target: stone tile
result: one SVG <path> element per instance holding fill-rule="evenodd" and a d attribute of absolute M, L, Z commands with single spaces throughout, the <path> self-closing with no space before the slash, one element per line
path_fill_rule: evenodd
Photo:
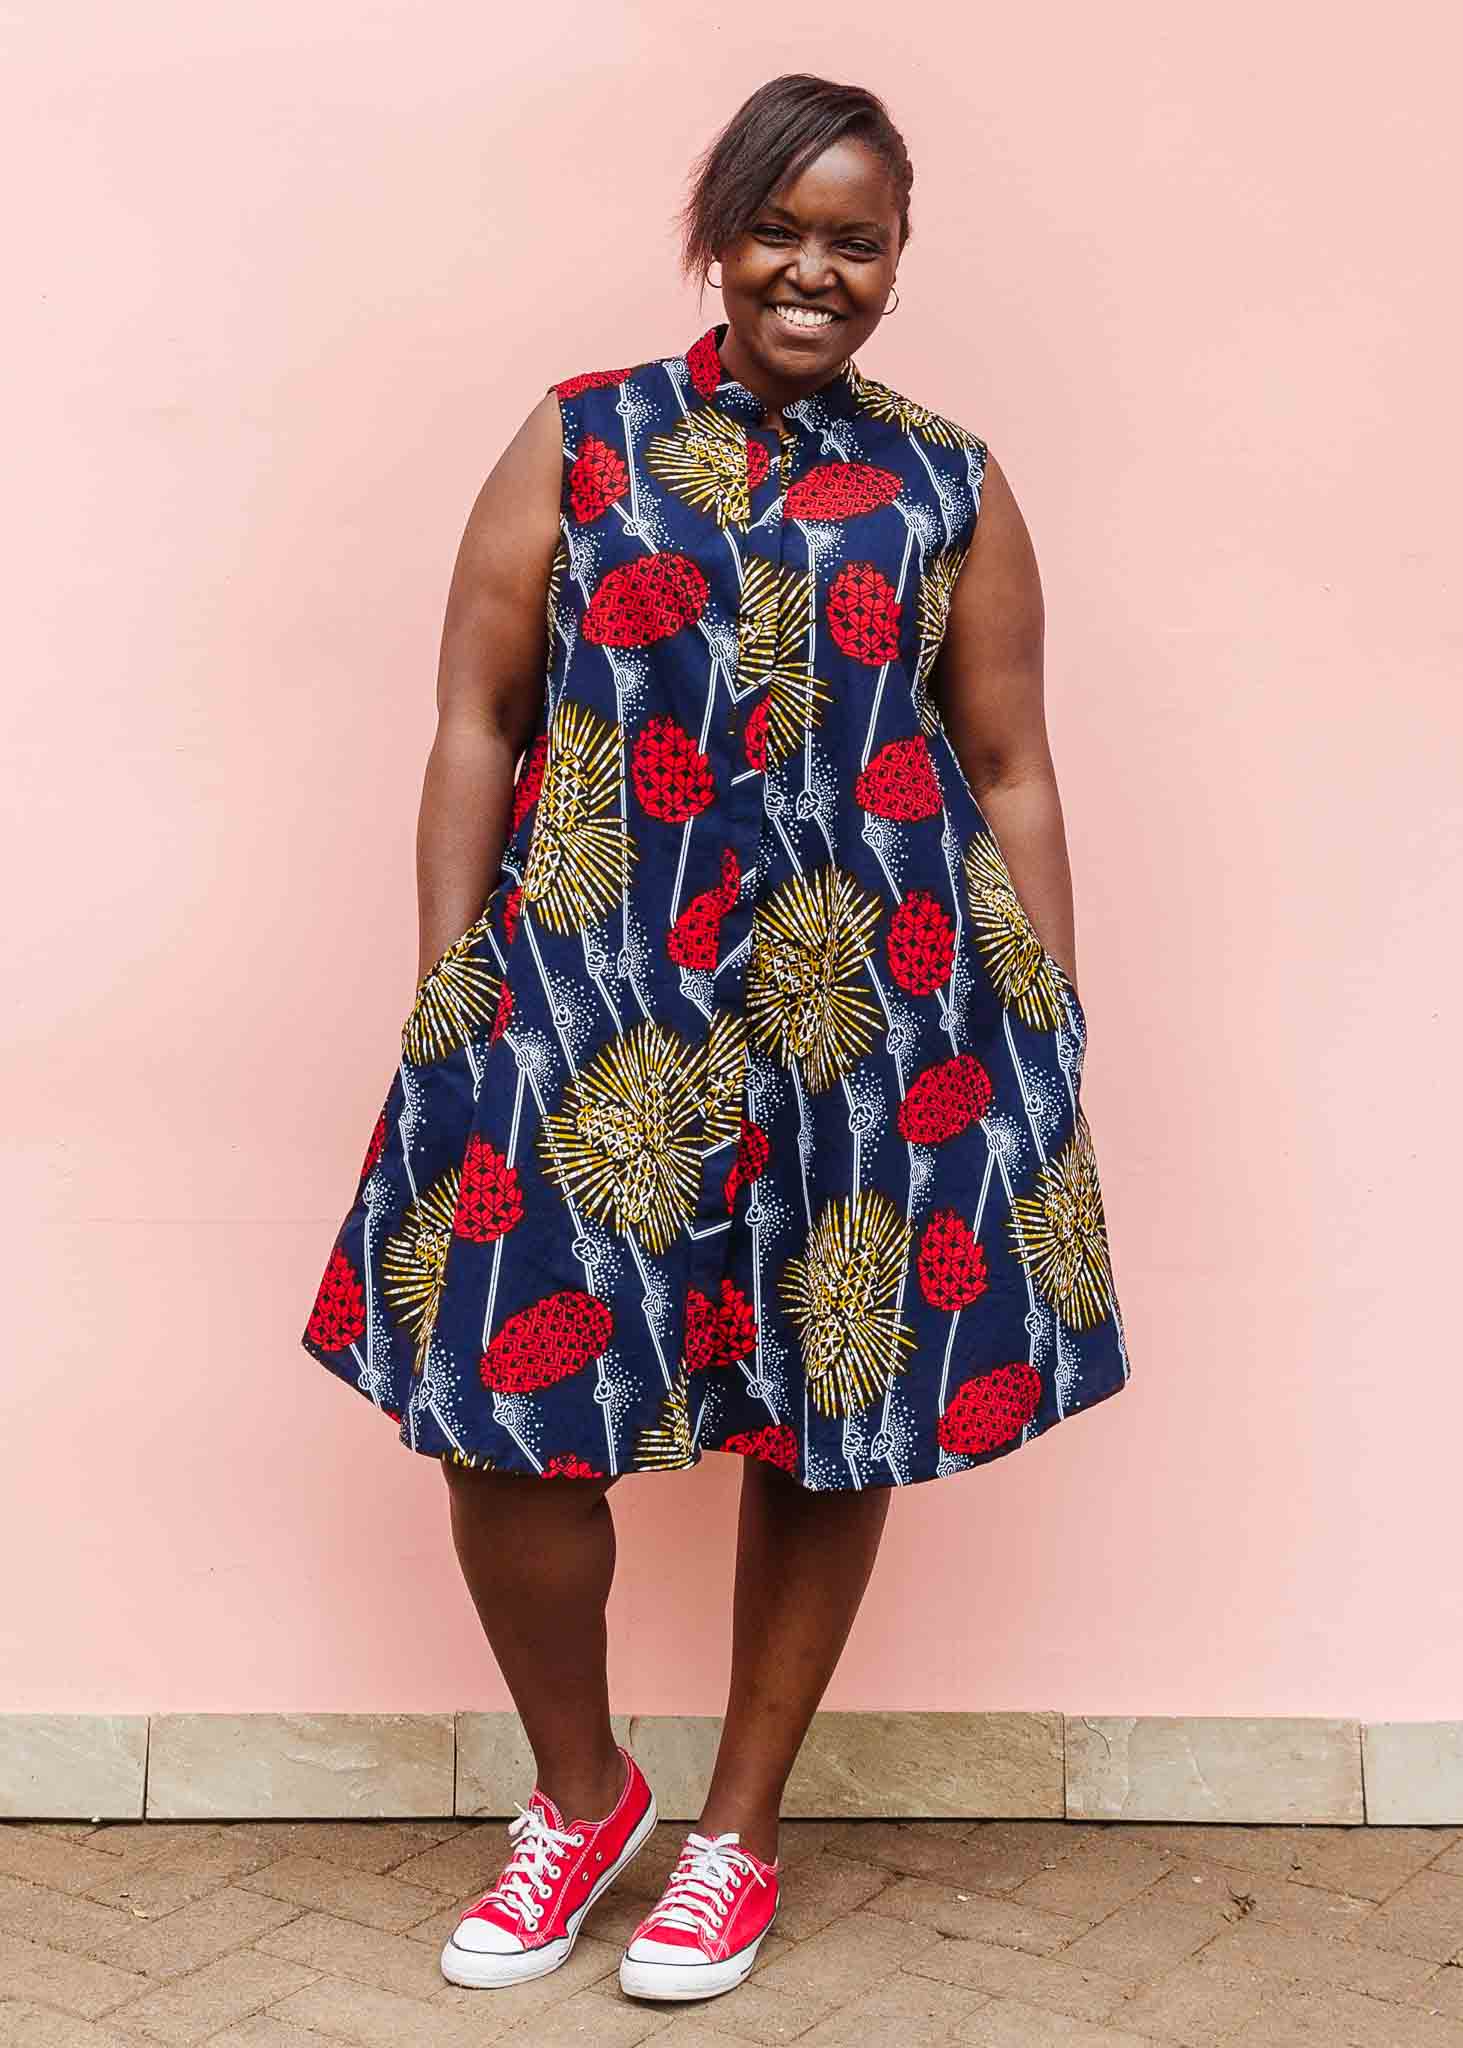
<path fill-rule="evenodd" d="M 76 1893 L 91 1890 L 117 1876 L 118 1863 L 84 1843 L 35 1831 L 16 1823 L 0 1824 L 0 1873 L 63 1892 Z"/>
<path fill-rule="evenodd" d="M 1063 1727 L 1058 1713 L 880 1713 L 824 1712 L 816 1714 L 790 1778 L 783 1810 L 790 1816 L 1062 1818 L 1064 1814 Z"/>
<path fill-rule="evenodd" d="M 1304 1718 L 1068 1716 L 1066 1722 L 1067 1816 L 1076 1819 L 1351 1823 L 1364 1821 L 1359 1722 L 1338 1718 Z"/>
<path fill-rule="evenodd" d="M 1349 1940 L 1334 1940 L 1250 1918 L 1221 1932 L 1204 1952 L 1214 1962 L 1249 1968 L 1275 1984 L 1314 1983 L 1350 1988 L 1379 1999 L 1405 1999 L 1428 1980 L 1435 1968 L 1427 1959 L 1371 1947 Z"/>
<path fill-rule="evenodd" d="M 621 1738 L 635 1755 L 655 1791 L 658 1810 L 666 1820 L 688 1825 L 699 1817 L 719 1744 L 722 1725 L 721 1716 L 669 1715 L 638 1715 L 631 1717 Z"/>
<path fill-rule="evenodd" d="M 440 1944 L 425 1945 L 403 1935 L 317 1911 L 305 1911 L 257 1938 L 253 1944 L 260 1952 L 289 1960 L 318 1972 L 346 1978 L 409 1997 L 428 2000 L 444 1987 L 439 1965 Z"/>
<path fill-rule="evenodd" d="M 1090 1969 L 1134 1986 L 1193 1956 L 1229 1924 L 1219 1906 L 1184 1906 L 1158 1901 L 1145 1894 L 1118 1908 L 1071 1945 L 1063 1958 L 1078 1968 Z"/>
<path fill-rule="evenodd" d="M 1243 1962 L 1215 1960 L 1212 1947 L 1190 1957 L 1147 1984 L 1137 1987 L 1113 2015 L 1114 2023 L 1161 2042 L 1182 2044 L 1182 2048 L 1212 2048 L 1261 2013 L 1275 1996 L 1275 1982 Z"/>
<path fill-rule="evenodd" d="M 170 1913 L 230 1883 L 236 1883 L 269 1864 L 272 1854 L 256 1842 L 227 1830 L 208 1830 L 136 1865 L 125 1858 L 107 1857 L 105 1878 L 87 1886 L 91 1898 L 128 1910 L 138 1917 L 155 1917 Z"/>
<path fill-rule="evenodd" d="M 1191 1906 L 1218 1906 L 1231 1921 L 1253 1913 L 1257 1918 L 1343 1938 L 1364 1923 L 1376 1911 L 1375 1902 L 1317 1886 L 1254 1872 L 1244 1873 L 1220 1864 L 1184 1856 L 1151 1890 L 1148 1896 L 1167 1903 Z"/>
<path fill-rule="evenodd" d="M 990 1942 L 1039 1954 L 1051 1954 L 1067 1946 L 1087 1930 L 1089 1921 L 1072 1915 L 1054 1912 L 1015 1898 L 995 1898 L 982 1894 L 960 1892 L 919 1879 L 901 1878 L 881 1892 L 865 1910 L 868 1915 L 895 1918 L 923 1925 L 949 1938 Z"/>
<path fill-rule="evenodd" d="M 625 1999 L 617 1991 L 614 2001 L 588 1989 L 523 2022 L 498 2038 L 521 2048 L 568 2048 L 568 2044 L 583 2043 L 592 2048 L 635 2048 L 638 2043 L 660 2036 L 669 2024 L 671 2015 L 664 2007 Z"/>
<path fill-rule="evenodd" d="M 118 1968 L 164 1980 L 186 1974 L 231 1951 L 248 1945 L 298 1916 L 295 1905 L 245 1889 L 227 1885 L 167 1916 L 131 1926 L 124 1934 L 111 1936 L 93 1951 L 97 1959 Z"/>
<path fill-rule="evenodd" d="M 417 1884 L 347 1868 L 312 1857 L 300 1855 L 282 1858 L 241 1880 L 244 1887 L 387 1931 L 398 1932 L 419 1922 L 443 1905 L 439 1894 Z"/>
<path fill-rule="evenodd" d="M 1016 1900 L 1093 1923 L 1159 1881 L 1173 1868 L 1173 1858 L 1166 1852 L 1133 1842 L 1122 1834 L 1104 1833 L 1084 1842 L 1052 1866 L 1027 1878 L 1011 1895 Z"/>
<path fill-rule="evenodd" d="M 1417 1873 L 1389 1895 L 1354 1932 L 1354 1941 L 1425 1957 L 1439 1963 L 1449 1961 L 1463 1949 L 1463 1876 L 1428 1869 Z"/>
<path fill-rule="evenodd" d="M 500 2039 L 508 2023 L 492 1992 L 470 2009 L 460 2010 L 406 1997 L 340 1977 L 326 1975 L 270 2005 L 271 2020 L 363 2048 L 469 2048 Z"/>
<path fill-rule="evenodd" d="M 970 2017 L 957 2038 L 969 2048 L 1152 2048 L 1152 2041 L 1124 2029 L 1078 2019 L 1016 2001 L 999 2000 L 991 2002 Z"/>
<path fill-rule="evenodd" d="M 947 1939 L 904 1965 L 907 1972 L 925 1975 L 988 1996 L 1013 1998 L 1087 2020 L 1103 2020 L 1125 2000 L 1127 1988 L 1123 1981 L 1069 1963 L 1064 1956 L 1040 1956 L 982 1941 Z"/>
<path fill-rule="evenodd" d="M 136 1923 L 128 1912 L 75 1895 L 8 1877 L 0 1877 L 0 1931 L 78 1953 L 95 1954 L 103 1944 L 130 1929 Z"/>
<path fill-rule="evenodd" d="M 51 2005 L 80 2018 L 97 2018 L 115 2008 L 134 1993 L 147 1988 L 147 1980 L 140 1975 L 119 1970 L 90 1959 L 12 1935 L 0 1934 L 0 1997 Z"/>
<path fill-rule="evenodd" d="M 0 1815 L 33 1818 L 141 1817 L 147 1767 L 148 1723 L 146 1715 L 109 1715 L 0 1713 Z"/>
<path fill-rule="evenodd" d="M 1428 1824 L 1463 1825 L 1463 1721 L 1366 1723 L 1361 1729 L 1367 1820 L 1371 1825 Z"/>
<path fill-rule="evenodd" d="M 26 2002 L 0 1999 L 0 2048 L 136 2048 L 135 2040 L 129 2041 L 105 2025 Z"/>
<path fill-rule="evenodd" d="M 455 1812 L 458 1817 L 511 1819 L 519 1801 L 526 1804 L 535 1781 L 536 1763 L 517 1714 L 510 1712 L 463 1712 L 455 1715 Z M 629 1742 L 631 1716 L 612 1715 L 612 1729 L 616 1740 L 632 1748 L 655 1789 L 658 1805 L 671 1817 L 670 1809 L 663 1804 L 661 1779 L 649 1767 L 638 1743 Z"/>
<path fill-rule="evenodd" d="M 110 2016 L 110 2022 L 118 2031 L 187 2048 L 308 1983 L 311 1973 L 294 1965 L 247 1949 L 220 1958 L 185 1977 L 158 1986 Z"/>
<path fill-rule="evenodd" d="M 151 1721 L 147 1801 L 148 1818 L 346 1818 L 444 1816 L 452 1813 L 454 1785 L 454 1726 L 451 1714 L 195 1714 L 154 1715 Z"/>

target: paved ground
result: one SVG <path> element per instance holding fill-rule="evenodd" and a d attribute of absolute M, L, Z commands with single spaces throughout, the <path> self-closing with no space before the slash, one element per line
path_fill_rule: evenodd
<path fill-rule="evenodd" d="M 615 1981 L 620 1946 L 677 1855 L 682 1829 L 669 1824 L 589 1917 L 569 1965 L 535 1985 L 508 1992 L 462 1991 L 441 1979 L 436 1958 L 461 1906 L 491 1881 L 507 1852 L 503 1822 L 0 1825 L 0 2042 L 31 2048 L 88 2048 L 208 2042 L 215 2048 L 465 2048 L 468 2043 L 716 2048 L 795 2041 L 807 2048 L 1016 2048 L 1210 2048 L 1463 2048 L 1463 1828 L 1310 1828 L 976 1822 L 784 1824 L 782 1849 L 790 1865 L 778 1922 L 747 1985 L 725 1997 L 671 2010 L 626 2000 Z"/>

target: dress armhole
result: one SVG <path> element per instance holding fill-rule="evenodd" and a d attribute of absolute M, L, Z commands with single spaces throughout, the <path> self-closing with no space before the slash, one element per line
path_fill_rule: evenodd
<path fill-rule="evenodd" d="M 562 522 L 568 503 L 569 475 L 573 460 L 568 451 L 568 434 L 569 420 L 564 399 L 556 381 L 550 383 L 545 390 L 545 395 L 554 394 L 559 414 L 561 459 L 560 484 L 560 513 Z"/>

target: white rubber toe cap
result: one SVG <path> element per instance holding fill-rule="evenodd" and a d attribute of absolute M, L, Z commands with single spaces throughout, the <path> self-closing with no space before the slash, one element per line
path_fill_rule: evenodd
<path fill-rule="evenodd" d="M 661 1941 L 649 1936 L 643 1936 L 633 1941 L 625 1951 L 625 1959 L 633 1963 L 668 1964 L 694 1969 L 698 1966 L 708 1967 L 708 1960 L 697 1947 Z"/>
<path fill-rule="evenodd" d="M 524 1953 L 524 1945 L 521 1939 L 495 1921 L 481 1916 L 469 1916 L 458 1925 L 451 1938 L 454 1946 L 477 1953 L 499 1955 L 515 1955 Z"/>

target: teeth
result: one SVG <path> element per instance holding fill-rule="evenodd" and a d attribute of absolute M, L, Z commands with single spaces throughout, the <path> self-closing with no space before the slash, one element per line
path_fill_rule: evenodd
<path fill-rule="evenodd" d="M 831 325 L 835 316 L 829 312 L 782 305 L 776 305 L 773 310 L 782 318 L 792 324 L 807 327 L 821 327 Z"/>

